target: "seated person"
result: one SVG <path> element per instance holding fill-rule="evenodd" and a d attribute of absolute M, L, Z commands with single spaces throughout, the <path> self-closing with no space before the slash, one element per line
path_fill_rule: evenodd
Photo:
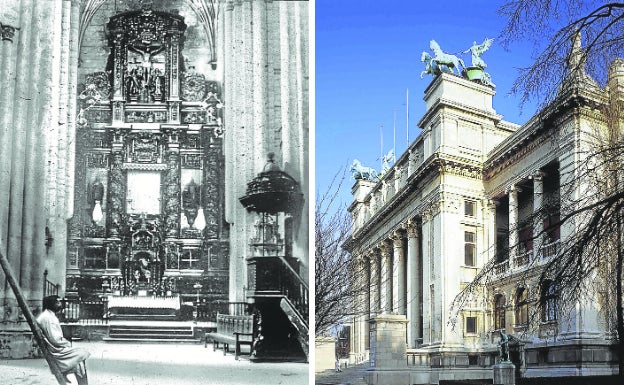
<path fill-rule="evenodd" d="M 53 295 L 43 298 L 43 310 L 37 318 L 37 322 L 42 331 L 47 343 L 48 350 L 55 359 L 61 371 L 66 377 L 69 384 L 74 385 L 88 385 L 85 363 L 85 361 L 91 354 L 82 348 L 72 347 L 69 341 L 63 337 L 62 330 L 58 319 L 56 313 L 60 312 L 63 308 L 58 296 Z"/>

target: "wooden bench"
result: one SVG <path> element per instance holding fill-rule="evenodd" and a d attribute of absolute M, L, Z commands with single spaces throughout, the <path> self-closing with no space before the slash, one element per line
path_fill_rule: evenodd
<path fill-rule="evenodd" d="M 223 343 L 223 353 L 226 354 L 229 349 L 230 344 L 234 344 L 235 357 L 236 361 L 241 353 L 241 346 L 245 345 L 250 347 L 250 352 L 253 343 L 254 335 L 254 315 L 235 315 L 217 314 L 217 328 L 216 332 L 211 332 L 205 333 L 205 347 L 207 347 L 208 340 L 212 340 L 214 352 L 219 347 L 219 343 Z"/>

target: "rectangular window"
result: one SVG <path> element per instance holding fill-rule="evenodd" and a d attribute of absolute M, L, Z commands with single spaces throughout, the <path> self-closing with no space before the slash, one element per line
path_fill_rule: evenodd
<path fill-rule="evenodd" d="M 470 317 L 466 317 L 466 325 L 465 329 L 466 333 L 470 333 L 472 334 L 477 333 L 477 318 L 472 316 L 468 316 Z"/>
<path fill-rule="evenodd" d="M 468 356 L 469 362 L 469 366 L 477 366 L 479 363 L 479 356 L 477 355 L 470 355 Z"/>
<path fill-rule="evenodd" d="M 475 247 L 475 232 L 464 232 L 465 244 L 465 259 L 464 264 L 467 266 L 475 266 L 475 256 L 476 252 Z"/>
<path fill-rule="evenodd" d="M 475 217 L 476 215 L 476 201 L 466 200 L 464 202 L 464 212 L 465 216 L 471 217 Z"/>

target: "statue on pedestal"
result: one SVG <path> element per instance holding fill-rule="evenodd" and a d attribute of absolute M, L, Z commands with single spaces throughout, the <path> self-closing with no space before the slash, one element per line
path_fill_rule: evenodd
<path fill-rule="evenodd" d="M 502 330 L 501 329 L 500 336 L 499 346 L 500 352 L 500 358 L 501 362 L 510 362 L 509 355 L 509 336 Z"/>

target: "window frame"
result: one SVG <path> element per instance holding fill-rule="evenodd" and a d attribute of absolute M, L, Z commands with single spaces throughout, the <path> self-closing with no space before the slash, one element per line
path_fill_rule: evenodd
<path fill-rule="evenodd" d="M 476 254 L 477 256 L 476 247 L 476 236 L 477 238 L 476 232 L 464 230 L 464 266 L 475 267 L 476 265 Z M 468 263 L 468 247 L 471 246 L 472 254 L 471 258 L 473 263 Z M 467 235 L 472 233 L 472 241 L 467 240 Z"/>
<path fill-rule="evenodd" d="M 464 329 L 466 334 L 473 334 L 473 335 L 478 333 L 478 323 L 477 316 L 466 316 L 465 318 L 464 325 Z M 473 330 L 469 330 L 469 320 L 473 320 L 472 321 Z"/>
<path fill-rule="evenodd" d="M 493 313 L 494 321 L 494 330 L 505 329 L 506 325 L 506 319 L 505 315 L 506 309 L 505 310 L 506 304 L 506 297 L 502 294 L 496 294 L 494 297 L 494 309 Z"/>
<path fill-rule="evenodd" d="M 547 323 L 556 322 L 558 319 L 558 310 L 559 290 L 555 281 L 547 280 L 542 283 L 541 288 L 541 294 L 540 299 L 542 310 L 541 318 L 542 322 Z"/>
<path fill-rule="evenodd" d="M 476 200 L 468 199 L 464 199 L 464 216 L 467 217 L 472 218 L 476 218 L 477 214 L 477 204 Z M 471 207 L 472 214 L 467 213 L 469 212 L 468 208 Z"/>
<path fill-rule="evenodd" d="M 519 326 L 523 326 L 528 324 L 528 289 L 524 287 L 517 287 L 515 295 L 515 324 Z"/>

